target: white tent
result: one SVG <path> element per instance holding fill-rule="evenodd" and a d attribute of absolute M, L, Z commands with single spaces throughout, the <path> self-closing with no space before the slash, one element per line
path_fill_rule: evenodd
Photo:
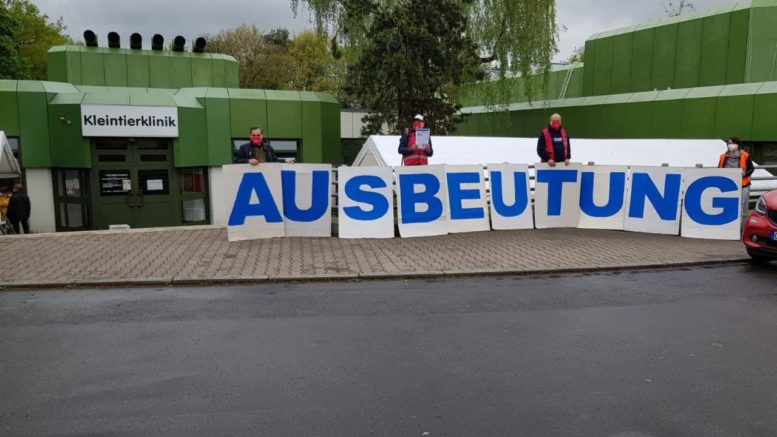
<path fill-rule="evenodd" d="M 21 172 L 18 162 L 14 156 L 12 150 L 4 132 L 0 130 L 0 178 L 16 178 L 20 176 Z"/>
<path fill-rule="evenodd" d="M 721 153 L 726 149 L 725 142 L 720 140 L 615 139 L 602 140 L 571 138 L 571 145 L 573 161 L 585 164 L 592 162 L 598 165 L 658 166 L 666 163 L 673 167 L 694 167 L 698 164 L 708 167 L 716 167 Z M 533 165 L 539 161 L 537 154 L 537 138 L 471 137 L 432 137 L 434 154 L 428 163 L 454 165 L 500 163 L 516 163 Z M 352 166 L 401 166 L 401 158 L 398 152 L 399 136 L 369 136 L 355 160 Z M 755 193 L 777 188 L 777 181 L 752 181 L 752 191 Z M 765 170 L 756 170 L 754 177 L 768 177 L 772 175 Z"/>

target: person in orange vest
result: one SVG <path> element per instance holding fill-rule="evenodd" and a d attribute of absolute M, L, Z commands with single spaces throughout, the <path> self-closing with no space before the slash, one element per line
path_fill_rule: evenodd
<path fill-rule="evenodd" d="M 749 194 L 751 183 L 751 176 L 754 171 L 754 165 L 749 155 L 742 147 L 741 140 L 737 137 L 729 137 L 727 141 L 727 149 L 726 153 L 721 154 L 719 162 L 718 168 L 739 168 L 742 172 L 742 197 L 741 201 L 742 217 L 744 219 L 747 213 L 749 205 Z"/>
<path fill-rule="evenodd" d="M 423 165 L 428 165 L 428 158 L 432 157 L 434 152 L 432 146 L 431 137 L 429 140 L 429 144 L 425 146 L 420 146 L 416 145 L 416 131 L 425 127 L 424 118 L 420 113 L 414 117 L 412 128 L 404 130 L 401 136 L 398 151 L 403 156 L 402 165 L 406 166 Z"/>
<path fill-rule="evenodd" d="M 537 153 L 542 163 L 548 163 L 552 168 L 558 163 L 563 162 L 568 166 L 571 158 L 571 143 L 568 135 L 561 123 L 562 117 L 558 114 L 553 114 L 550 118 L 549 126 L 543 129 L 538 139 Z"/>

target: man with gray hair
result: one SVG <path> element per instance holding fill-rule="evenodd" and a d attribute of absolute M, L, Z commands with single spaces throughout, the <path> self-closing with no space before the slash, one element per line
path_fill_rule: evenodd
<path fill-rule="evenodd" d="M 553 114 L 550 118 L 549 126 L 542 130 L 538 140 L 537 153 L 543 163 L 548 163 L 552 168 L 558 163 L 563 162 L 568 166 L 571 158 L 571 143 L 568 135 L 561 123 L 562 117 L 558 114 Z"/>

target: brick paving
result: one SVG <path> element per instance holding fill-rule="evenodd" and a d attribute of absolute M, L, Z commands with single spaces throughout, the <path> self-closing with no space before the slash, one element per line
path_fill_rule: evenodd
<path fill-rule="evenodd" d="M 370 240 L 350 240 L 334 238 L 287 238 L 228 243 L 225 229 L 216 227 L 194 228 L 171 228 L 160 230 L 12 236 L 0 238 L 0 255 L 4 262 L 0 276 L 0 287 L 28 286 L 168 284 L 277 281 L 323 279 L 387 278 L 500 273 L 530 273 L 673 266 L 738 261 L 748 258 L 739 241 L 694 240 L 677 237 L 622 232 L 573 229 L 511 231 L 498 231 L 412 239 Z"/>

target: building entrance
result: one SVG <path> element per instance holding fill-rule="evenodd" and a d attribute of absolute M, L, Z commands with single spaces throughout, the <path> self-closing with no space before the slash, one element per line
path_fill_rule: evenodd
<path fill-rule="evenodd" d="M 97 138 L 93 140 L 91 181 L 93 209 L 93 228 L 98 229 L 105 229 L 112 225 L 126 224 L 133 228 L 168 226 L 182 224 L 180 184 L 178 180 L 178 174 L 174 165 L 170 141 L 166 139 Z"/>

